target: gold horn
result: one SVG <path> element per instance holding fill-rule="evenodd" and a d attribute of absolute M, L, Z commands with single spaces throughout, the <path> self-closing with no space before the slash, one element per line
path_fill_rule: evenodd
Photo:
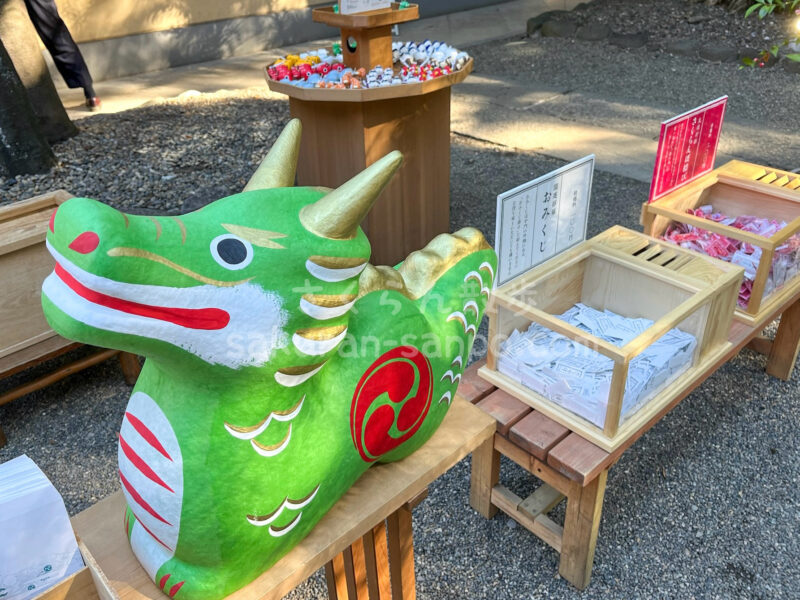
<path fill-rule="evenodd" d="M 290 187 L 294 185 L 296 168 L 298 159 L 302 127 L 300 119 L 292 119 L 287 124 L 272 147 L 246 185 L 243 191 L 247 191 L 285 187 Z"/>
<path fill-rule="evenodd" d="M 388 183 L 402 162 L 402 154 L 395 150 L 386 155 L 352 178 L 314 203 L 306 206 L 300 211 L 300 220 L 306 229 L 322 237 L 334 239 L 348 239 L 355 236 L 358 226 L 365 217 L 378 196 Z"/>

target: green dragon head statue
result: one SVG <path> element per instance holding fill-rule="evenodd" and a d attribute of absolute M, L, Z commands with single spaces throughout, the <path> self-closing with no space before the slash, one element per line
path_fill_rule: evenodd
<path fill-rule="evenodd" d="M 440 236 L 394 268 L 369 265 L 370 245 L 359 224 L 401 163 L 401 155 L 394 151 L 336 189 L 293 187 L 301 127 L 296 119 L 288 125 L 243 191 L 180 217 L 132 216 L 87 198 L 72 198 L 52 216 L 46 243 L 57 264 L 43 285 L 42 303 L 47 320 L 58 333 L 76 341 L 134 352 L 147 358 L 123 418 L 119 439 L 119 478 L 127 502 L 125 525 L 134 553 L 153 580 L 168 596 L 189 599 L 219 599 L 250 582 L 299 542 L 372 463 L 402 459 L 425 442 L 441 422 L 454 395 L 485 307 L 496 269 L 496 255 L 474 228 Z"/>

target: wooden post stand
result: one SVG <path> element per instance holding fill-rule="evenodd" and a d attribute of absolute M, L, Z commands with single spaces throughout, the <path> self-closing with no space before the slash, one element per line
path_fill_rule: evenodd
<path fill-rule="evenodd" d="M 389 9 L 383 9 L 353 14 L 341 14 L 334 11 L 332 6 L 312 10 L 312 20 L 340 28 L 341 32 L 343 59 L 346 66 L 355 69 L 363 67 L 368 70 L 376 66 L 392 67 L 391 29 L 393 25 L 420 18 L 418 4 L 409 4 L 407 8 L 401 9 L 398 3 L 394 3 Z"/>
<path fill-rule="evenodd" d="M 337 187 L 392 150 L 400 150 L 404 156 L 404 164 L 376 202 L 363 225 L 372 245 L 372 263 L 394 265 L 402 260 L 412 251 L 420 249 L 439 233 L 449 232 L 450 114 L 450 86 L 459 83 L 471 72 L 473 64 L 471 58 L 462 69 L 449 75 L 422 82 L 367 89 L 331 89 L 301 88 L 267 78 L 269 89 L 288 95 L 291 115 L 301 120 L 304 128 L 297 171 L 298 185 Z M 385 68 L 391 66 L 391 24 L 418 18 L 418 6 L 413 4 L 403 10 L 395 3 L 392 8 L 351 15 L 334 14 L 330 8 L 313 9 L 313 20 L 341 28 L 343 58 L 346 65 L 356 69 L 362 67 L 368 70 L 379 64 Z M 354 51 L 348 50 L 348 40 L 352 37 L 356 43 Z"/>

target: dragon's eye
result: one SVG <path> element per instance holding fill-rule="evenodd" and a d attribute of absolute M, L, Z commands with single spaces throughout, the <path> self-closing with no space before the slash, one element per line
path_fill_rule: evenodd
<path fill-rule="evenodd" d="M 216 262 L 225 268 L 231 270 L 239 270 L 244 268 L 249 265 L 253 258 L 253 249 L 250 243 L 233 234 L 223 234 L 213 239 L 210 245 L 210 250 L 212 255 Z"/>

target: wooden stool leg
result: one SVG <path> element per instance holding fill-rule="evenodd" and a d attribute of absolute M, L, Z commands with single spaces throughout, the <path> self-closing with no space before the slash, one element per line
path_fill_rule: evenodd
<path fill-rule="evenodd" d="M 325 565 L 325 574 L 329 600 L 349 600 L 346 580 L 343 554 L 339 554 L 333 559 Z"/>
<path fill-rule="evenodd" d="M 415 600 L 416 594 L 414 567 L 412 520 L 411 510 L 406 506 L 402 506 L 387 518 L 388 530 L 388 542 L 390 559 L 391 589 L 393 600 Z"/>
<path fill-rule="evenodd" d="M 391 600 L 389 561 L 385 520 L 362 537 L 364 550 L 369 600 Z"/>
<path fill-rule="evenodd" d="M 367 579 L 364 555 L 364 548 L 360 538 L 343 552 L 345 576 L 349 600 L 366 600 L 367 596 Z"/>
<path fill-rule="evenodd" d="M 584 589 L 590 583 L 594 555 L 607 477 L 607 469 L 593 481 L 583 488 L 578 484 L 573 484 L 573 490 L 568 494 L 559 568 L 559 574 L 579 589 Z"/>
<path fill-rule="evenodd" d="M 493 487 L 498 484 L 500 471 L 500 453 L 494 449 L 494 441 L 493 437 L 486 441 L 471 454 L 470 506 L 485 518 L 490 519 L 497 514 L 498 508 L 491 503 L 491 495 Z"/>
<path fill-rule="evenodd" d="M 141 366 L 139 362 L 139 358 L 134 354 L 123 352 L 119 352 L 118 357 L 125 380 L 128 385 L 135 385 L 141 370 Z"/>
<path fill-rule="evenodd" d="M 0 428 L 0 448 L 4 447 L 7 443 L 7 439 L 6 435 L 3 430 L 1 426 Z"/>
<path fill-rule="evenodd" d="M 766 368 L 768 374 L 787 381 L 791 376 L 800 348 L 800 299 L 783 312 L 777 333 L 770 350 Z"/>

